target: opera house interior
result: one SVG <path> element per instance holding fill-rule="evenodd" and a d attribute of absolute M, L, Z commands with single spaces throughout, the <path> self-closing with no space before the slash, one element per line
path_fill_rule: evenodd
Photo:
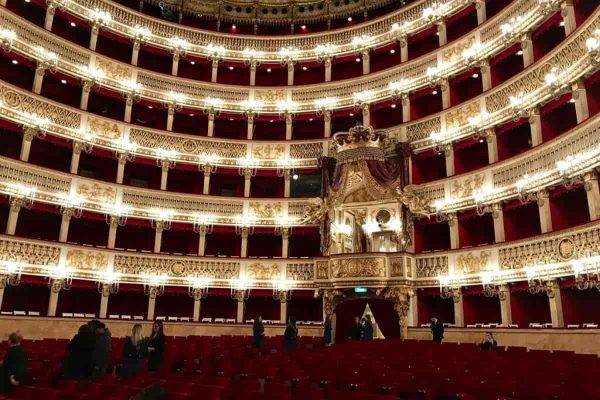
<path fill-rule="evenodd" d="M 395 400 L 600 399 L 600 74 L 600 1 L 585 0 L 0 0 L 0 360 L 0 399 L 93 400 L 231 400 Z"/>

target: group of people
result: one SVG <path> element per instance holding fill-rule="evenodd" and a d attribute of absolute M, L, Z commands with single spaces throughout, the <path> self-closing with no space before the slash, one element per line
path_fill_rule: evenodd
<path fill-rule="evenodd" d="M 444 337 L 444 325 L 437 317 L 431 318 L 430 329 L 432 334 L 432 338 L 433 342 L 437 343 L 441 343 Z M 494 338 L 491 332 L 486 332 L 483 341 L 479 344 L 480 350 L 493 350 L 497 348 L 497 342 Z"/>
<path fill-rule="evenodd" d="M 350 339 L 357 341 L 373 341 L 374 329 L 370 314 L 366 314 L 363 318 L 358 317 L 358 316 L 354 318 L 354 324 L 352 328 L 351 333 Z"/>
<path fill-rule="evenodd" d="M 284 333 L 284 352 L 290 352 L 297 349 L 298 333 L 298 328 L 294 317 L 289 317 L 287 323 Z M 253 320 L 253 346 L 261 351 L 264 349 L 265 330 L 263 320 L 261 314 Z"/>
<path fill-rule="evenodd" d="M 71 379 L 82 380 L 97 379 L 103 377 L 107 372 L 111 346 L 111 334 L 105 324 L 97 320 L 93 320 L 79 327 L 78 332 L 67 345 L 67 356 L 64 362 L 63 371 L 65 376 Z"/>
<path fill-rule="evenodd" d="M 67 355 L 64 365 L 64 375 L 68 378 L 78 380 L 95 380 L 107 374 L 109 365 L 111 346 L 111 334 L 105 324 L 97 320 L 93 320 L 79 328 L 78 333 L 72 338 L 67 347 Z M 148 356 L 148 370 L 155 372 L 159 370 L 161 366 L 165 347 L 165 339 L 162 321 L 154 321 L 151 336 L 147 338 L 142 335 L 142 327 L 139 323 L 133 326 L 132 333 L 126 340 L 123 350 L 123 360 L 121 368 L 118 372 L 120 376 L 124 378 L 134 376 L 142 369 L 144 360 Z"/>

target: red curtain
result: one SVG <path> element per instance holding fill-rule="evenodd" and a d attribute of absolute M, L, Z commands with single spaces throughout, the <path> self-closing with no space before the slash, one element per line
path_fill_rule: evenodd
<path fill-rule="evenodd" d="M 156 301 L 155 316 L 176 317 L 188 317 L 191 319 L 193 315 L 194 300 L 188 295 L 188 289 L 184 287 L 166 287 L 163 295 L 157 297 Z"/>
<path fill-rule="evenodd" d="M 270 320 L 280 320 L 280 303 L 279 299 L 274 299 L 273 294 L 271 290 L 252 290 L 249 298 L 245 301 L 244 308 L 244 321 L 248 319 L 254 319 L 260 315 L 261 315 L 263 319 Z"/>
<path fill-rule="evenodd" d="M 480 323 L 501 323 L 502 317 L 501 318 L 500 302 L 498 297 L 485 297 L 481 291 L 479 293 L 467 294 L 469 295 L 463 293 L 463 309 L 465 325 Z"/>
<path fill-rule="evenodd" d="M 21 279 L 21 283 L 17 286 L 6 286 L 2 303 L 2 311 L 34 311 L 38 312 L 44 317 L 47 313 L 50 291 L 45 277 L 27 276 L 23 275 Z"/>
<path fill-rule="evenodd" d="M 292 316 L 298 321 L 322 321 L 323 319 L 322 297 L 314 298 L 314 291 L 310 290 L 297 290 L 292 292 L 291 298 L 288 300 L 287 307 L 287 315 Z"/>
<path fill-rule="evenodd" d="M 108 301 L 108 315 L 114 314 L 119 315 L 142 316 L 146 319 L 148 308 L 148 296 L 145 295 L 143 291 L 143 286 L 130 284 L 120 284 L 119 293 L 111 294 Z"/>
<path fill-rule="evenodd" d="M 547 323 L 551 322 L 550 308 L 548 299 L 546 294 L 532 294 L 527 291 L 527 282 L 522 282 L 516 284 L 511 287 L 511 304 L 512 320 L 513 324 L 517 324 L 521 328 L 527 328 L 530 323 Z"/>
<path fill-rule="evenodd" d="M 594 289 L 580 290 L 575 287 L 572 279 L 563 284 L 561 288 L 561 298 L 563 310 L 564 321 L 566 325 L 571 324 L 596 323 L 600 325 L 600 291 Z"/>
<path fill-rule="evenodd" d="M 386 339 L 400 338 L 400 332 L 399 317 L 397 313 L 394 309 L 394 304 L 392 301 L 381 299 L 369 299 L 367 302 L 371 310 L 379 328 Z"/>
<path fill-rule="evenodd" d="M 68 290 L 63 290 L 59 293 L 56 316 L 61 317 L 63 313 L 76 313 L 93 314 L 98 315 L 100 306 L 100 293 L 98 292 L 96 282 L 81 280 L 74 280 L 70 289 Z"/>
<path fill-rule="evenodd" d="M 210 293 L 206 298 L 202 299 L 201 312 L 201 318 L 236 318 L 237 312 L 237 301 L 230 296 L 229 290 L 221 290 Z"/>
<path fill-rule="evenodd" d="M 347 340 L 350 335 L 354 320 L 355 317 L 362 317 L 367 303 L 367 298 L 361 298 L 359 299 L 349 300 L 341 303 L 336 307 L 335 312 L 336 317 L 335 324 L 336 331 L 335 332 L 335 338 L 336 342 L 342 342 Z"/>
<path fill-rule="evenodd" d="M 431 318 L 434 317 L 438 318 L 443 323 L 454 323 L 454 304 L 452 298 L 442 299 L 438 288 L 425 288 L 417 291 L 418 324 L 420 325 L 425 323 L 429 323 Z"/>

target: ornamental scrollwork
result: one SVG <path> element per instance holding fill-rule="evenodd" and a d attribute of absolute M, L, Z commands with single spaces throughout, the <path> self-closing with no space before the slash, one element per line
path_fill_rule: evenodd
<path fill-rule="evenodd" d="M 314 272 L 314 265 L 311 263 L 295 263 L 293 264 L 288 264 L 286 267 L 286 276 L 288 280 L 297 281 L 313 281 L 315 273 Z"/>
<path fill-rule="evenodd" d="M 57 265 L 60 259 L 61 248 L 57 246 L 45 245 L 34 243 L 20 242 L 9 240 L 0 240 L 0 259 L 4 261 L 15 261 L 35 265 Z"/>
<path fill-rule="evenodd" d="M 418 258 L 416 260 L 416 272 L 417 278 L 435 278 L 442 275 L 448 275 L 449 271 L 448 266 L 448 256 L 436 256 L 432 257 Z"/>

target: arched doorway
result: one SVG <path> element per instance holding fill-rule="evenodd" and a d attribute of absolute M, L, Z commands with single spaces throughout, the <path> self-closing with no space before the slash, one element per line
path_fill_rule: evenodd
<path fill-rule="evenodd" d="M 335 342 L 341 342 L 347 340 L 350 334 L 355 317 L 362 317 L 367 305 L 368 304 L 375 320 L 384 337 L 389 339 L 400 337 L 400 324 L 398 312 L 394 309 L 394 301 L 382 298 L 362 297 L 342 301 L 334 308 L 335 320 Z"/>

